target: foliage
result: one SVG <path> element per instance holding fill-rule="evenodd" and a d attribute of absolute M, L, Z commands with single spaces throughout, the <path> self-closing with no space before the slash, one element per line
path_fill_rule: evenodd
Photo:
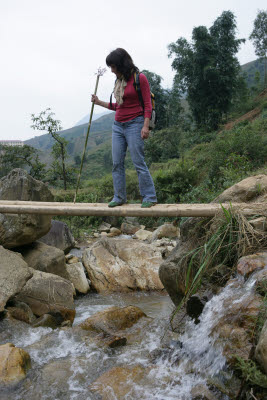
<path fill-rule="evenodd" d="M 238 356 L 236 356 L 236 369 L 240 371 L 242 375 L 243 379 L 245 379 L 248 383 L 252 385 L 256 385 L 267 389 L 267 376 L 261 372 L 256 364 L 253 360 L 246 360 Z"/>
<path fill-rule="evenodd" d="M 62 129 L 60 121 L 53 118 L 54 114 L 49 107 L 46 110 L 41 112 L 37 117 L 33 113 L 31 117 L 33 124 L 31 127 L 34 129 L 47 131 L 51 135 L 55 142 L 52 148 L 52 154 L 54 158 L 54 164 L 51 168 L 51 175 L 55 177 L 55 170 L 57 178 L 52 182 L 55 182 L 59 179 L 63 180 L 64 184 L 64 189 L 67 190 L 67 183 L 71 174 L 67 173 L 66 164 L 67 152 L 66 147 L 68 143 L 64 138 L 60 136 L 57 132 Z M 58 160 L 58 159 L 60 159 L 60 165 Z M 56 169 L 59 167 L 60 166 L 60 169 Z"/>
<path fill-rule="evenodd" d="M 191 187 L 197 183 L 198 179 L 198 175 L 195 167 L 189 161 L 185 162 L 181 160 L 177 160 L 172 162 L 168 165 L 164 165 L 164 168 L 158 169 L 153 175 L 154 182 L 158 200 L 159 203 L 179 203 L 181 195 L 189 191 Z"/>
<path fill-rule="evenodd" d="M 181 116 L 182 112 L 181 99 L 181 92 L 176 80 L 174 80 L 172 89 L 165 89 L 161 87 L 162 77 L 153 72 L 146 70 L 141 71 L 146 75 L 150 85 L 150 89 L 155 96 L 155 105 L 156 109 L 157 121 L 155 131 L 160 130 L 164 128 L 176 125 L 181 122 L 182 117 Z"/>
<path fill-rule="evenodd" d="M 26 168 L 30 175 L 37 179 L 44 179 L 45 173 L 45 164 L 40 162 L 39 157 L 37 150 L 27 145 L 22 146 L 0 146 L 0 164 L 1 168 L 0 177 L 7 175 L 12 169 L 17 168 Z"/>
<path fill-rule="evenodd" d="M 263 10 L 259 11 L 256 18 L 254 22 L 254 28 L 250 36 L 250 38 L 253 42 L 255 48 L 255 52 L 258 57 L 262 59 L 264 59 L 265 64 L 264 85 L 265 89 L 267 86 L 266 63 L 267 62 L 266 58 L 267 54 L 267 12 Z"/>
<path fill-rule="evenodd" d="M 172 67 L 176 72 L 176 80 L 179 82 L 181 91 L 187 92 L 187 98 L 194 118 L 198 128 L 205 126 L 207 130 L 213 130 L 217 128 L 221 121 L 224 114 L 229 111 L 233 97 L 238 87 L 238 80 L 240 68 L 238 61 L 235 55 L 244 39 L 236 39 L 236 24 L 234 14 L 229 11 L 225 11 L 216 20 L 209 30 L 205 26 L 200 26 L 193 29 L 192 38 L 192 43 L 187 42 L 186 38 L 179 38 L 176 43 L 172 43 L 168 46 L 169 52 L 169 57 L 175 57 L 172 63 Z"/>

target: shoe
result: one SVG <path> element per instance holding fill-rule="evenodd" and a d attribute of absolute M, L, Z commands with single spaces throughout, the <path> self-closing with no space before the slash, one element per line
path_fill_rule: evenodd
<path fill-rule="evenodd" d="M 143 202 L 141 206 L 141 208 L 149 208 L 157 204 L 156 202 L 151 202 L 147 201 L 149 202 Z"/>
<path fill-rule="evenodd" d="M 114 201 L 110 201 L 112 202 L 108 203 L 108 207 L 112 207 L 111 208 L 123 205 L 125 203 L 121 203 Z"/>

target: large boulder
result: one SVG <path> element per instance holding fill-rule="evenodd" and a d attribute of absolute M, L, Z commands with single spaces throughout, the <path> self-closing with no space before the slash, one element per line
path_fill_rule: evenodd
<path fill-rule="evenodd" d="M 17 251 L 22 254 L 23 258 L 27 262 L 28 266 L 36 270 L 37 270 L 57 275 L 63 277 L 61 278 L 70 279 L 67 271 L 66 266 L 65 256 L 63 251 L 55 247 L 49 246 L 41 242 L 37 241 L 30 244 L 16 248 L 16 252 Z"/>
<path fill-rule="evenodd" d="M 13 297 L 22 290 L 28 280 L 34 275 L 26 263 L 20 255 L 9 250 L 7 250 L 0 246 L 0 312 L 3 311 L 6 304 L 9 299 Z"/>
<path fill-rule="evenodd" d="M 43 272 L 31 269 L 33 276 L 26 284 L 21 291 L 16 297 L 16 299 L 29 305 L 35 315 L 40 316 L 44 314 L 60 314 L 63 318 L 63 320 L 69 320 L 73 322 L 75 315 L 75 311 L 73 299 L 73 286 L 71 282 L 56 275 Z"/>
<path fill-rule="evenodd" d="M 189 251 L 191 251 L 194 244 L 194 237 L 203 237 L 206 233 L 202 223 L 208 220 L 204 218 L 192 218 L 187 219 L 180 227 L 180 241 L 176 247 L 171 253 L 169 257 L 160 265 L 159 274 L 160 279 L 175 305 L 179 304 L 185 293 L 185 287 L 186 265 L 185 258 Z M 227 189 L 216 198 L 214 199 L 212 203 L 230 202 L 266 202 L 267 196 L 267 175 L 261 175 L 253 176 L 245 179 L 238 183 Z"/>
<path fill-rule="evenodd" d="M 114 306 L 103 311 L 99 312 L 92 316 L 86 319 L 80 326 L 83 330 L 92 331 L 99 333 L 115 334 L 119 331 L 124 330 L 131 327 L 141 318 L 147 315 L 139 308 L 135 306 L 120 307 Z"/>
<path fill-rule="evenodd" d="M 35 214 L 0 214 L 0 244 L 7 248 L 11 248 L 33 242 L 46 234 L 50 230 L 51 224 L 51 216 Z M 7 200 L 40 201 L 46 202 L 53 201 L 53 195 L 45 184 L 33 178 L 25 171 L 21 169 L 13 169 L 7 176 L 0 179 L 0 200 Z"/>
<path fill-rule="evenodd" d="M 75 245 L 75 241 L 73 236 L 67 224 L 63 222 L 55 220 L 52 220 L 52 223 L 50 231 L 44 236 L 38 240 L 50 246 L 52 246 L 64 251 L 65 254 L 69 252 Z"/>
<path fill-rule="evenodd" d="M 87 271 L 88 275 L 93 287 L 99 292 L 114 291 L 153 290 L 162 290 L 163 288 L 158 276 L 158 269 L 163 259 L 159 249 L 148 244 L 142 243 L 132 239 L 122 239 L 102 238 L 83 252 L 83 263 Z"/>
<path fill-rule="evenodd" d="M 0 383 L 3 385 L 7 385 L 16 384 L 20 381 L 26 377 L 27 370 L 30 368 L 31 364 L 30 356 L 27 352 L 20 348 L 16 348 L 12 343 L 7 343 L 0 346 Z"/>
<path fill-rule="evenodd" d="M 222 192 L 219 196 L 212 201 L 213 203 L 234 202 L 240 203 L 245 202 L 262 202 L 266 201 L 267 189 L 267 175 L 261 174 L 262 175 L 253 176 L 246 178 Z"/>

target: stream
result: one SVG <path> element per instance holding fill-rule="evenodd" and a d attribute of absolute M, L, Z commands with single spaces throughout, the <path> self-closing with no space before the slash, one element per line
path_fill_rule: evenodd
<path fill-rule="evenodd" d="M 162 345 L 169 325 L 169 317 L 173 307 L 171 300 L 167 294 L 138 292 L 127 294 L 114 294 L 104 295 L 91 293 L 76 300 L 76 316 L 73 327 L 53 330 L 49 328 L 34 328 L 20 321 L 4 319 L 0 324 L 0 343 L 12 342 L 15 346 L 24 348 L 30 355 L 32 362 L 32 367 L 23 381 L 14 388 L 0 391 L 0 400 L 34 400 L 38 399 L 61 400 L 96 400 L 102 397 L 92 390 L 90 385 L 104 373 L 112 368 L 121 366 L 128 367 L 141 366 L 145 372 L 139 380 L 128 383 L 130 389 L 125 396 L 117 398 L 111 387 L 106 386 L 106 400 L 188 400 L 192 399 L 191 390 L 198 385 L 206 386 L 207 377 L 216 377 L 225 367 L 225 360 L 220 345 L 216 344 L 216 335 L 211 335 L 213 329 L 222 318 L 233 303 L 241 302 L 250 294 L 256 279 L 252 276 L 246 283 L 239 277 L 234 280 L 207 303 L 197 326 L 189 317 L 185 324 L 184 333 L 177 339 L 169 338 L 167 347 Z M 139 331 L 135 327 L 131 338 L 126 345 L 112 349 L 99 346 L 87 336 L 86 331 L 82 334 L 76 327 L 88 317 L 111 306 L 137 305 L 151 318 L 137 324 Z M 218 399 L 228 399 L 227 395 L 218 397 Z"/>

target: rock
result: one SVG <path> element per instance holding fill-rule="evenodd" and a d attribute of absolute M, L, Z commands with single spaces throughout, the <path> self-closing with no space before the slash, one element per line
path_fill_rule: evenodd
<path fill-rule="evenodd" d="M 178 227 L 173 225 L 174 224 L 165 223 L 167 224 L 162 225 L 155 230 L 152 235 L 151 239 L 152 241 L 163 238 L 178 238 L 180 234 L 179 228 Z"/>
<path fill-rule="evenodd" d="M 109 230 L 111 231 L 106 235 L 109 237 L 115 237 L 121 235 L 121 233 L 122 233 L 120 229 L 113 227 Z"/>
<path fill-rule="evenodd" d="M 164 287 L 167 291 L 173 302 L 176 306 L 180 303 L 183 298 L 185 294 L 185 273 L 186 267 L 184 264 L 180 265 L 180 260 L 187 256 L 186 255 L 190 251 L 186 244 L 180 245 L 180 244 L 174 249 L 166 260 L 161 263 L 159 270 L 159 277 Z"/>
<path fill-rule="evenodd" d="M 16 384 L 20 381 L 26 377 L 27 370 L 30 368 L 31 364 L 30 356 L 27 352 L 20 348 L 16 348 L 12 343 L 7 343 L 0 346 L 0 383 L 4 385 Z"/>
<path fill-rule="evenodd" d="M 107 232 L 101 232 L 100 236 L 101 234 L 101 237 L 106 237 L 108 235 Z"/>
<path fill-rule="evenodd" d="M 158 276 L 158 270 L 162 261 L 162 257 L 160 252 L 152 246 L 132 239 L 121 239 L 103 238 L 84 251 L 83 256 L 83 263 L 94 288 L 99 292 L 143 290 L 162 290 L 163 288 Z"/>
<path fill-rule="evenodd" d="M 228 201 L 235 202 L 248 202 L 253 201 L 257 198 L 261 197 L 267 189 L 267 175 L 261 174 L 263 175 L 258 175 L 249 177 L 243 180 L 227 189 L 216 198 L 212 201 L 217 203 L 230 202 Z"/>
<path fill-rule="evenodd" d="M 89 286 L 88 281 L 85 274 L 83 264 L 80 262 L 79 262 L 71 264 L 67 264 L 67 270 L 71 281 L 78 292 L 85 294 L 90 290 Z"/>
<path fill-rule="evenodd" d="M 100 232 L 109 232 L 111 227 L 112 226 L 108 223 L 104 222 L 102 222 L 98 229 Z"/>
<path fill-rule="evenodd" d="M 95 337 L 94 338 L 94 342 L 100 347 L 105 347 L 114 348 L 122 346 L 125 346 L 127 343 L 127 338 L 125 337 L 116 336 L 104 334 L 100 334 Z"/>
<path fill-rule="evenodd" d="M 36 270 L 53 274 L 60 276 L 65 279 L 69 279 L 69 276 L 67 272 L 64 252 L 56 247 L 49 246 L 44 243 L 38 241 L 15 249 L 21 253 L 28 266 Z"/>
<path fill-rule="evenodd" d="M 93 331 L 99 333 L 105 333 L 109 335 L 114 335 L 119 331 L 124 330 L 131 327 L 141 318 L 147 315 L 139 308 L 135 306 L 119 307 L 113 306 L 103 311 L 99 312 L 85 320 L 84 322 L 80 324 L 81 328 L 88 331 Z"/>
<path fill-rule="evenodd" d="M 64 320 L 69 320 L 73 322 L 75 315 L 75 310 L 73 300 L 73 286 L 71 282 L 56 275 L 31 269 L 33 276 L 26 284 L 16 298 L 17 300 L 22 301 L 29 305 L 35 315 L 39 316 L 50 313 L 60 313 Z"/>
<path fill-rule="evenodd" d="M 251 225 L 252 225 L 254 229 L 261 231 L 267 231 L 267 218 L 265 217 L 260 217 L 249 221 Z"/>
<path fill-rule="evenodd" d="M 63 319 L 59 313 L 59 316 L 57 318 L 50 314 L 44 314 L 36 320 L 33 324 L 32 326 L 35 327 L 48 327 L 54 329 L 55 329 L 62 325 L 61 324 L 63 321 Z"/>
<path fill-rule="evenodd" d="M 199 384 L 195 386 L 191 391 L 192 400 L 217 400 L 217 398 L 206 386 L 202 384 Z"/>
<path fill-rule="evenodd" d="M 267 374 L 267 320 L 266 320 L 261 332 L 260 337 L 258 343 L 256 347 L 255 353 L 255 357 L 258 362 L 262 367 L 265 372 L 266 376 Z"/>
<path fill-rule="evenodd" d="M 27 323 L 30 324 L 34 323 L 36 320 L 36 318 L 33 313 L 29 306 L 25 303 L 17 301 L 12 301 L 10 306 L 7 307 L 8 315 L 13 318 Z"/>
<path fill-rule="evenodd" d="M 123 222 L 121 226 L 121 232 L 124 234 L 128 235 L 132 235 L 136 233 L 140 228 L 140 225 L 134 225 L 129 223 Z"/>
<path fill-rule="evenodd" d="M 6 248 L 12 248 L 33 242 L 46 234 L 50 230 L 51 224 L 51 216 L 36 214 L 0 214 L 0 245 L 2 245 Z M 7 176 L 0 179 L 0 200 L 7 200 L 40 201 L 53 201 L 53 195 L 45 184 L 31 177 L 27 172 L 22 169 L 13 169 Z"/>
<path fill-rule="evenodd" d="M 142 227 L 140 225 L 137 217 L 131 217 L 127 216 L 129 217 L 125 217 L 124 221 L 122 221 L 128 224 L 134 225 L 138 227 Z"/>
<path fill-rule="evenodd" d="M 96 232 L 92 235 L 96 238 L 99 238 L 100 236 L 100 234 Z"/>
<path fill-rule="evenodd" d="M 252 293 L 252 294 L 246 297 L 243 301 L 239 302 L 239 295 L 237 295 L 225 300 L 224 306 L 226 307 L 227 311 L 218 322 L 214 329 L 214 332 L 219 335 L 219 342 L 223 347 L 223 353 L 229 363 L 231 364 L 235 363 L 235 357 L 238 356 L 246 360 L 250 358 L 253 344 L 255 324 L 262 302 L 261 296 Z M 230 303 L 230 308 L 227 307 Z"/>
<path fill-rule="evenodd" d="M 134 239 L 142 240 L 144 241 L 150 239 L 152 236 L 152 232 L 142 229 L 139 229 L 133 236 Z"/>
<path fill-rule="evenodd" d="M 79 258 L 75 256 L 71 255 L 69 256 L 72 256 L 68 258 L 67 263 L 70 264 L 75 264 L 79 262 Z"/>
<path fill-rule="evenodd" d="M 192 295 L 187 302 L 186 307 L 186 311 L 189 316 L 194 319 L 197 324 L 199 321 L 198 317 L 200 316 L 202 312 L 206 302 L 201 299 L 199 295 Z"/>
<path fill-rule="evenodd" d="M 52 246 L 64 251 L 65 254 L 75 247 L 75 241 L 73 236 L 67 224 L 63 222 L 55 220 L 52 220 L 52 223 L 51 228 L 48 233 L 44 236 L 43 236 L 38 240 L 50 246 Z"/>
<path fill-rule="evenodd" d="M 245 256 L 239 259 L 237 266 L 237 272 L 241 275 L 247 278 L 251 273 L 258 269 L 264 269 L 267 264 L 267 252 L 260 252 L 262 253 L 257 253 L 247 256 Z"/>
<path fill-rule="evenodd" d="M 31 271 L 26 263 L 19 254 L 15 253 L 0 246 L 0 308 L 0 312 L 3 311 L 6 304 L 9 299 L 13 297 L 22 290 L 26 283 L 33 275 L 32 271 Z"/>
<path fill-rule="evenodd" d="M 128 367 L 115 367 L 101 375 L 97 380 L 90 385 L 91 390 L 100 394 L 102 400 L 110 400 L 113 398 L 117 400 L 124 400 L 127 398 L 132 399 L 140 397 L 135 397 L 134 390 L 135 384 L 139 384 L 143 377 L 148 373 L 147 369 L 146 369 L 138 365 L 136 366 Z M 133 394 L 133 397 L 131 394 L 129 397 L 129 393 Z"/>

